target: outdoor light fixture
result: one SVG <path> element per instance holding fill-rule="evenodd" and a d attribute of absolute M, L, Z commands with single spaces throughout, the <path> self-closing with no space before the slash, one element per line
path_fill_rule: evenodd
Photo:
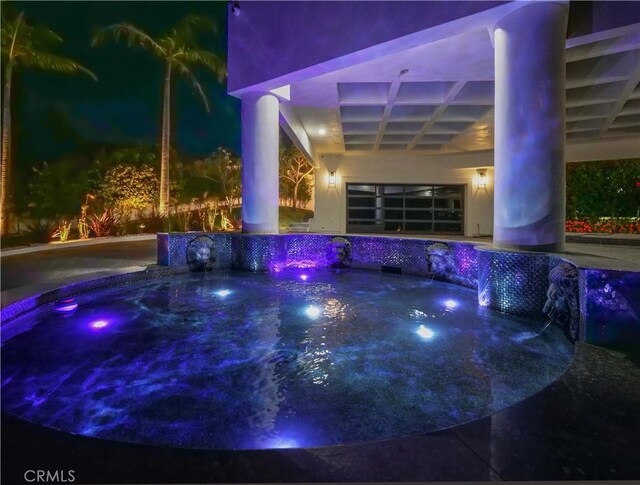
<path fill-rule="evenodd" d="M 479 169 L 477 170 L 478 174 L 478 188 L 486 188 L 487 184 L 487 173 L 486 169 Z"/>
<path fill-rule="evenodd" d="M 322 136 L 326 135 L 327 131 L 325 130 L 327 129 L 321 128 L 318 130 L 318 134 Z"/>
<path fill-rule="evenodd" d="M 334 171 L 330 171 L 329 174 L 329 179 L 328 183 L 329 187 L 334 188 L 336 187 L 336 176 Z"/>

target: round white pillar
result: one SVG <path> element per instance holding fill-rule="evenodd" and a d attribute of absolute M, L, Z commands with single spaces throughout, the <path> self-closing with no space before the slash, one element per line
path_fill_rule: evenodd
<path fill-rule="evenodd" d="M 543 251 L 563 251 L 565 235 L 565 48 L 568 7 L 562 3 L 540 2 L 519 9 L 509 14 L 497 24 L 494 32 L 495 56 L 495 128 L 494 245 L 499 247 Z"/>
<path fill-rule="evenodd" d="M 279 101 L 275 95 L 267 93 L 249 93 L 242 96 L 241 109 L 242 137 L 242 228 L 244 233 L 262 234 L 267 233 L 278 233 L 279 179 Z"/>

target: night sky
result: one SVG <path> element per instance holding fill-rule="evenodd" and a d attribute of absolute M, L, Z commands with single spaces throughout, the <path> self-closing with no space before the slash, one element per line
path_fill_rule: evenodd
<path fill-rule="evenodd" d="M 15 154 L 20 165 L 30 165 L 102 145 L 155 144 L 159 142 L 163 75 L 163 64 L 147 51 L 109 41 L 98 47 L 90 47 L 92 34 L 97 28 L 120 22 L 131 22 L 154 36 L 162 34 L 188 13 L 204 14 L 214 18 L 218 26 L 217 35 L 202 34 L 200 44 L 226 59 L 226 2 L 157 1 L 137 2 L 122 1 L 100 2 L 78 1 L 51 1 L 47 2 L 10 2 L 15 11 L 24 11 L 29 24 L 43 24 L 61 35 L 64 41 L 55 52 L 75 59 L 96 74 L 98 82 L 85 75 L 65 75 L 36 70 L 23 71 L 14 76 L 14 136 Z M 226 94 L 226 85 L 220 85 L 212 74 L 199 70 L 197 75 L 210 101 L 212 113 L 207 113 L 201 101 L 192 92 L 190 83 L 180 78 L 174 84 L 174 108 L 172 146 L 185 156 L 209 155 L 219 146 L 227 147 L 237 154 L 240 150 L 239 100 Z"/>

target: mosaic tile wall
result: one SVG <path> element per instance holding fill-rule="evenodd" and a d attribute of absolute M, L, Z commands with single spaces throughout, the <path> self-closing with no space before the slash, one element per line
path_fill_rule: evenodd
<path fill-rule="evenodd" d="M 232 267 L 232 235 L 224 233 L 211 234 L 197 233 L 179 233 L 173 234 L 159 233 L 157 237 L 158 238 L 157 251 L 157 264 L 162 266 L 179 267 L 177 268 L 187 267 L 187 247 L 189 243 L 197 237 L 204 235 L 212 239 L 217 253 L 218 263 L 218 267 L 222 269 Z"/>
<path fill-rule="evenodd" d="M 280 271 L 290 268 L 319 268 L 328 266 L 327 253 L 330 242 L 334 236 L 310 234 L 268 235 L 214 234 L 205 234 L 212 239 L 220 260 L 220 268 L 230 268 L 254 271 Z M 447 258 L 452 270 L 446 274 L 433 274 L 430 269 L 427 249 L 435 242 L 430 240 L 375 237 L 365 236 L 345 236 L 351 245 L 353 268 L 379 271 L 384 266 L 400 269 L 405 274 L 427 276 L 473 288 L 477 287 L 476 269 L 477 265 L 477 252 L 473 244 L 450 242 L 446 243 L 448 251 Z M 159 234 L 157 264 L 175 267 L 183 267 L 187 265 L 187 245 L 202 233 L 183 233 L 179 234 Z"/>
<path fill-rule="evenodd" d="M 542 310 L 547 299 L 549 264 L 549 257 L 545 254 L 533 253 L 511 252 L 483 248 L 478 250 L 478 291 L 479 305 L 516 315 L 542 320 L 544 316 Z"/>
<path fill-rule="evenodd" d="M 584 331 L 584 341 L 595 344 L 616 344 L 639 347 L 640 343 L 640 272 L 633 272 L 591 269 L 583 269 L 580 276 L 581 327 Z"/>

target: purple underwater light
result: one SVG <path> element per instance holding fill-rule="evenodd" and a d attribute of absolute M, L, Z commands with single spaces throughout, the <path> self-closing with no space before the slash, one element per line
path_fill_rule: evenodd
<path fill-rule="evenodd" d="M 90 322 L 89 327 L 94 330 L 101 330 L 109 325 L 109 322 L 105 320 L 101 319 Z"/>
<path fill-rule="evenodd" d="M 60 300 L 55 303 L 54 306 L 55 311 L 63 313 L 67 313 L 75 311 L 78 307 L 78 303 L 76 302 L 74 298 L 69 298 Z"/>

